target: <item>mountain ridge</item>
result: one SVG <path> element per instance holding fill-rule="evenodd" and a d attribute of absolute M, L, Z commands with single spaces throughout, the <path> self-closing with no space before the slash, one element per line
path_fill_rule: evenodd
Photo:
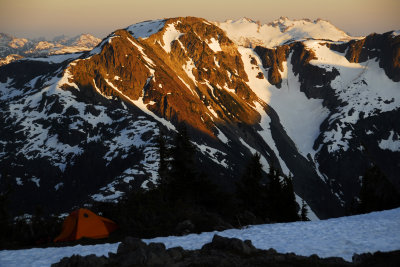
<path fill-rule="evenodd" d="M 17 55 L 20 57 L 42 57 L 57 54 L 76 53 L 90 50 L 98 44 L 101 40 L 89 34 L 82 34 L 74 37 L 60 36 L 53 38 L 53 40 L 46 40 L 43 38 L 33 39 L 21 38 L 17 38 L 8 34 L 0 33 L 0 65 L 4 65 L 13 61 L 13 58 L 7 56 L 13 55 Z"/>

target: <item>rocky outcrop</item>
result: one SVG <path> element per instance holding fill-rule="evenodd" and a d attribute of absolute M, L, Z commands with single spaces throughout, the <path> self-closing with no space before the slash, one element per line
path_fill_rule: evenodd
<path fill-rule="evenodd" d="M 295 255 L 294 253 L 290 253 L 284 254 L 276 252 L 274 249 L 262 250 L 255 248 L 249 240 L 244 241 L 234 238 L 227 238 L 215 235 L 212 242 L 204 245 L 200 250 L 188 251 L 178 247 L 166 249 L 164 244 L 160 243 L 151 243 L 147 245 L 139 239 L 127 237 L 119 246 L 116 254 L 110 253 L 108 258 L 104 257 L 96 257 L 95 255 L 83 256 L 75 255 L 68 258 L 64 258 L 59 262 L 51 265 L 54 267 L 93 266 L 99 267 L 104 266 L 196 266 L 331 266 L 329 267 L 340 266 L 397 266 L 400 262 L 400 251 L 382 253 L 378 252 L 374 254 L 369 253 L 359 255 L 355 254 L 352 263 L 344 261 L 342 258 L 333 257 L 329 258 L 321 258 L 316 255 L 312 255 L 308 257 Z"/>
<path fill-rule="evenodd" d="M 254 51 L 256 52 L 262 61 L 263 68 L 268 70 L 268 81 L 273 85 L 279 88 L 281 87 L 282 78 L 280 72 L 283 72 L 283 62 L 286 61 L 289 53 L 290 46 L 286 45 L 282 45 L 272 49 L 266 48 L 259 46 L 255 47 Z"/>
<path fill-rule="evenodd" d="M 360 40 L 353 40 L 347 43 L 341 44 L 325 44 L 333 50 L 343 53 L 347 53 L 345 55 L 349 62 L 364 62 L 370 59 L 377 58 L 379 61 L 379 66 L 384 69 L 387 76 L 395 82 L 400 82 L 400 35 L 394 36 L 391 31 L 383 34 L 372 34 Z"/>
<path fill-rule="evenodd" d="M 263 67 L 268 73 L 268 82 L 280 89 L 282 81 L 281 72 L 284 71 L 283 64 L 291 54 L 290 62 L 293 67 L 293 71 L 295 75 L 299 75 L 300 87 L 301 91 L 305 93 L 308 98 L 316 98 L 324 100 L 324 105 L 331 107 L 335 106 L 337 103 L 332 88 L 330 87 L 330 83 L 340 73 L 334 68 L 330 71 L 311 64 L 310 61 L 317 58 L 314 51 L 307 48 L 303 42 L 295 42 L 289 45 L 285 45 L 270 49 L 258 46 L 254 50 L 261 59 Z"/>
<path fill-rule="evenodd" d="M 310 64 L 310 61 L 317 58 L 314 51 L 307 49 L 304 43 L 298 42 L 292 45 L 292 49 L 291 62 L 294 74 L 299 76 L 300 86 L 300 90 L 309 98 L 323 99 L 323 104 L 329 108 L 335 107 L 338 103 L 337 97 L 329 84 L 340 74 L 337 69 L 333 67 L 331 71 L 329 71 L 323 68 Z"/>

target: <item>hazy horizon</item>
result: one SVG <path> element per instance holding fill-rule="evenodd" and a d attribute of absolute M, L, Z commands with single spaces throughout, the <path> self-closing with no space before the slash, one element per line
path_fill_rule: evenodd
<path fill-rule="evenodd" d="M 237 19 L 245 17 L 264 23 L 272 22 L 282 16 L 295 20 L 306 18 L 313 20 L 320 18 L 329 21 L 337 27 L 353 36 L 363 36 L 374 32 L 379 33 L 400 29 L 400 17 L 397 13 L 400 9 L 400 1 L 394 0 L 354 0 L 350 1 L 338 0 L 334 3 L 316 0 L 297 1 L 283 0 L 278 1 L 256 0 L 233 0 L 229 1 L 223 0 L 219 1 L 207 0 L 193 2 L 178 0 L 153 0 L 141 1 L 119 0 L 110 1 L 78 0 L 0 0 L 0 32 L 9 34 L 16 37 L 35 38 L 44 37 L 48 39 L 64 34 L 72 37 L 84 33 L 90 33 L 99 38 L 103 38 L 113 31 L 141 21 L 182 16 L 191 16 L 200 17 L 213 21 L 224 21 L 228 19 Z"/>

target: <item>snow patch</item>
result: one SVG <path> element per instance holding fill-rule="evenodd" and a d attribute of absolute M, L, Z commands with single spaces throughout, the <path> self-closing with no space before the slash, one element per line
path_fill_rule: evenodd
<path fill-rule="evenodd" d="M 217 136 L 219 140 L 221 140 L 223 143 L 228 144 L 229 142 L 229 140 L 219 128 L 215 127 L 218 132 Z"/>
<path fill-rule="evenodd" d="M 20 186 L 24 185 L 23 184 L 23 182 L 21 178 L 19 177 L 17 177 L 16 180 L 16 184 Z"/>
<path fill-rule="evenodd" d="M 93 78 L 93 83 L 95 88 L 98 93 L 107 99 L 112 99 L 112 96 L 108 96 L 106 95 L 102 92 L 100 90 L 97 86 L 95 81 Z"/>
<path fill-rule="evenodd" d="M 36 177 L 33 177 L 29 180 L 32 181 L 34 183 L 36 183 L 34 184 L 38 187 L 40 187 L 40 179 Z"/>
<path fill-rule="evenodd" d="M 200 149 L 201 153 L 207 156 L 213 161 L 218 164 L 226 168 L 230 168 L 229 167 L 227 164 L 227 160 L 224 158 L 227 154 L 217 149 L 207 146 L 203 144 L 200 145 L 194 142 L 191 142 Z"/>
<path fill-rule="evenodd" d="M 144 53 L 144 49 L 139 45 L 130 39 L 128 38 L 126 39 L 139 50 L 142 56 L 148 64 L 152 67 L 156 66 L 155 65 L 155 63 Z M 150 68 L 150 72 L 155 72 L 151 69 Z"/>
<path fill-rule="evenodd" d="M 188 84 L 179 76 L 177 76 L 180 80 L 189 90 L 192 94 L 193 96 L 194 94 L 194 93 L 189 84 Z"/>
<path fill-rule="evenodd" d="M 290 174 L 290 171 L 281 157 L 277 148 L 275 142 L 272 137 L 271 128 L 271 120 L 269 116 L 267 114 L 262 106 L 257 101 L 256 106 L 256 108 L 259 113 L 261 116 L 260 127 L 261 125 L 262 130 L 257 132 L 259 133 L 259 134 L 268 145 L 274 152 L 279 161 L 283 174 L 288 175 Z"/>
<path fill-rule="evenodd" d="M 178 40 L 180 36 L 184 35 L 183 34 L 175 28 L 176 23 L 172 23 L 174 24 L 168 24 L 167 28 L 165 30 L 163 37 L 163 41 L 164 45 L 161 47 L 168 53 L 172 52 L 171 51 L 171 44 L 174 40 Z"/>
<path fill-rule="evenodd" d="M 217 67 L 220 68 L 220 65 L 216 57 L 214 57 L 214 62 Z"/>
<path fill-rule="evenodd" d="M 319 220 L 318 216 L 314 213 L 309 205 L 308 205 L 306 201 L 304 201 L 307 206 L 308 213 L 307 216 L 311 221 L 317 221 Z M 296 193 L 295 196 L 296 201 L 300 208 L 301 210 L 302 204 L 303 199 L 299 196 Z"/>
<path fill-rule="evenodd" d="M 390 131 L 390 137 L 389 135 L 388 139 L 382 139 L 378 144 L 380 148 L 385 150 L 389 150 L 393 152 L 397 152 L 400 151 L 400 138 L 399 134 L 394 132 L 395 131 Z"/>
<path fill-rule="evenodd" d="M 215 118 L 218 118 L 218 115 L 215 111 L 211 106 L 207 106 L 207 108 Z"/>
<path fill-rule="evenodd" d="M 64 184 L 63 182 L 62 182 L 59 183 L 54 186 L 54 187 L 57 192 L 62 186 L 63 188 Z"/>
<path fill-rule="evenodd" d="M 215 38 L 211 38 L 209 41 L 208 45 L 210 49 L 214 51 L 216 53 L 222 51 L 222 50 L 219 43 Z"/>

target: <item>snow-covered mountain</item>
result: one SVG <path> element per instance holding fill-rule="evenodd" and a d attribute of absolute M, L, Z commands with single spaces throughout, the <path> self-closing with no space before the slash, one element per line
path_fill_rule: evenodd
<path fill-rule="evenodd" d="M 59 36 L 50 41 L 47 41 L 43 39 L 31 40 L 24 38 L 17 38 L 6 34 L 0 33 L 0 65 L 5 65 L 15 60 L 19 59 L 16 55 L 20 57 L 33 57 L 46 56 L 55 54 L 76 53 L 93 49 L 101 40 L 89 34 L 83 34 L 72 38 L 65 36 Z"/>
<path fill-rule="evenodd" d="M 45 205 L 51 212 L 61 212 L 76 204 L 91 201 L 116 201 L 130 188 L 140 187 L 147 188 L 157 183 L 158 155 L 155 142 L 160 130 L 174 134 L 177 123 L 186 122 L 204 172 L 217 183 L 231 190 L 243 169 L 243 162 L 252 154 L 259 151 L 265 172 L 272 164 L 286 174 L 292 173 L 295 192 L 321 218 L 340 216 L 358 194 L 362 175 L 371 163 L 377 164 L 399 190 L 400 128 L 400 92 L 399 35 L 394 33 L 373 34 L 363 38 L 352 38 L 325 21 L 292 21 L 283 18 L 268 25 L 260 25 L 248 20 L 213 23 L 200 18 L 186 17 L 143 22 L 113 32 L 90 52 L 25 59 L 0 67 L 0 167 L 2 171 L 1 189 L 11 183 L 14 188 L 13 200 L 23 212 L 30 212 L 37 205 Z M 251 43 L 243 41 L 238 34 L 242 31 Z M 14 178 L 10 183 L 5 173 Z"/>
<path fill-rule="evenodd" d="M 243 18 L 238 20 L 230 20 L 223 22 L 214 22 L 215 25 L 226 31 L 229 38 L 239 45 L 247 47 L 252 46 L 252 47 L 259 46 L 270 48 L 292 42 L 310 39 L 314 39 L 334 41 L 348 41 L 356 38 L 350 36 L 327 21 L 320 19 L 313 21 L 307 19 L 297 20 L 291 20 L 286 17 L 282 17 L 268 24 L 262 24 L 247 18 Z"/>

